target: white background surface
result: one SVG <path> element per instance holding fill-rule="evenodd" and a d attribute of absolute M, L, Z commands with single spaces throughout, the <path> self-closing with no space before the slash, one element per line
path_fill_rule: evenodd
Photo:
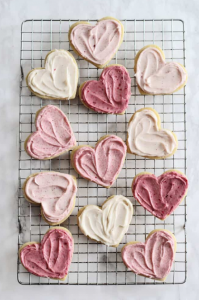
<path fill-rule="evenodd" d="M 198 205 L 199 167 L 198 153 L 199 143 L 199 74 L 198 70 L 199 64 L 199 28 L 198 24 L 199 0 L 120 0 L 55 0 L 35 0 L 31 1 L 23 0 L 0 0 L 0 146 L 1 155 L 0 174 L 0 218 L 1 222 L 0 239 L 0 299 L 14 300 L 26 298 L 30 299 L 71 299 L 125 299 L 149 299 L 192 300 L 199 299 L 199 251 L 198 247 L 199 231 Z M 22 20 L 36 18 L 54 18 L 58 19 L 89 18 L 99 19 L 105 16 L 112 16 L 119 19 L 168 18 L 179 18 L 185 20 L 187 68 L 189 77 L 187 88 L 187 93 L 188 161 L 188 175 L 190 186 L 187 200 L 188 206 L 188 221 L 187 225 L 188 241 L 188 279 L 184 285 L 166 286 L 106 286 L 102 287 L 72 286 L 22 286 L 18 284 L 16 272 L 17 262 L 17 217 L 18 139 L 18 118 L 19 84 L 20 27 Z"/>

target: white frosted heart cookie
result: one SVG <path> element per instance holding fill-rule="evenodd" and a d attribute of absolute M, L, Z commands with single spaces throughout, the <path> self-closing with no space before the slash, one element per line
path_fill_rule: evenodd
<path fill-rule="evenodd" d="M 114 56 L 123 40 L 124 31 L 123 24 L 118 20 L 114 18 L 110 17 L 106 17 L 99 20 L 96 25 L 92 25 L 88 22 L 78 22 L 72 25 L 69 30 L 69 40 L 72 47 L 75 52 L 83 58 L 99 68 L 104 68 L 112 58 Z"/>
<path fill-rule="evenodd" d="M 178 145 L 178 141 L 176 135 L 172 131 L 161 128 L 161 121 L 158 113 L 154 109 L 150 108 L 142 108 L 134 113 L 130 120 L 128 124 L 127 149 L 128 152 L 137 155 L 155 159 L 162 159 L 173 155 L 177 149 Z"/>
<path fill-rule="evenodd" d="M 74 209 L 77 189 L 76 183 L 76 179 L 74 176 L 57 172 L 49 171 L 51 172 L 42 172 L 33 174 L 28 177 L 23 185 L 23 189 L 24 195 L 27 200 L 32 203 L 41 205 L 41 212 L 42 216 L 47 223 L 51 225 L 57 225 L 63 223 L 70 215 Z"/>
<path fill-rule="evenodd" d="M 177 246 L 176 239 L 174 235 L 170 231 L 163 229 L 157 229 L 150 232 L 146 239 L 145 243 L 134 241 L 127 243 L 122 249 L 121 253 L 122 259 L 127 268 L 131 271 L 138 275 L 161 281 L 164 281 L 171 270 L 175 255 Z"/>
<path fill-rule="evenodd" d="M 124 235 L 128 230 L 132 217 L 133 212 L 133 208 L 132 204 L 130 200 L 121 195 L 113 195 L 104 202 L 101 207 L 94 205 L 88 205 L 79 210 L 77 217 L 79 227 L 82 232 L 86 236 L 91 239 L 109 246 L 117 247 L 120 243 Z"/>
<path fill-rule="evenodd" d="M 66 116 L 60 109 L 52 105 L 48 105 L 43 107 L 36 113 L 35 122 L 36 131 L 27 137 L 24 144 L 24 148 L 28 155 L 36 159 L 44 160 L 51 159 L 60 155 L 67 152 L 75 146 L 76 140 L 73 132 L 69 122 Z"/>
<path fill-rule="evenodd" d="M 36 68 L 32 70 L 27 74 L 26 81 L 27 85 L 32 93 L 39 97 L 44 99 L 61 100 L 65 100 L 74 99 L 76 95 L 77 86 L 78 80 L 78 67 L 75 59 L 72 54 L 68 51 L 64 50 L 59 50 L 55 49 L 48 53 L 45 59 L 44 68 Z"/>
<path fill-rule="evenodd" d="M 136 79 L 140 93 L 145 95 L 150 94 L 150 95 L 165 94 L 171 94 L 177 91 L 182 88 L 186 84 L 187 80 L 187 72 L 183 65 L 173 61 L 169 62 L 165 62 L 165 57 L 164 53 L 161 48 L 155 45 L 149 45 L 142 48 L 137 54 L 135 58 L 135 65 L 134 70 L 136 74 Z"/>

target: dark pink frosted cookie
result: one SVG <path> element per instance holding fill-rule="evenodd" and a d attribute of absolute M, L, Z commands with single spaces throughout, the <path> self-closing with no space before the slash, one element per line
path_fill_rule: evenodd
<path fill-rule="evenodd" d="M 152 214 L 158 218 L 163 220 L 175 210 L 186 195 L 188 187 L 188 180 L 184 174 L 178 171 L 174 170 L 169 171 L 164 173 L 161 176 L 157 177 L 155 175 L 148 173 L 141 173 L 136 176 L 133 181 L 132 185 L 132 189 L 133 195 L 138 202 L 147 210 Z"/>
<path fill-rule="evenodd" d="M 82 84 L 80 87 L 79 95 L 80 93 L 80 98 L 84 105 L 93 110 L 100 113 L 119 114 L 124 113 L 128 105 L 131 94 L 131 79 L 128 72 L 124 66 L 118 65 L 114 65 L 104 69 L 99 79 L 99 81 L 93 80 L 88 81 Z"/>
<path fill-rule="evenodd" d="M 41 243 L 30 242 L 23 245 L 19 250 L 19 255 L 21 262 L 26 269 L 31 273 L 37 276 L 44 277 L 54 278 L 59 279 L 63 279 L 67 276 L 69 267 L 72 259 L 73 254 L 74 244 L 72 236 L 70 232 L 66 228 L 60 227 L 54 227 L 47 231 L 42 240 Z"/>

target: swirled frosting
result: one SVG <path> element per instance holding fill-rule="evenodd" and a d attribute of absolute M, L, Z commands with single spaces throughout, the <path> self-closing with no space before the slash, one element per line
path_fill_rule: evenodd
<path fill-rule="evenodd" d="M 98 184 L 104 186 L 108 187 L 112 185 L 120 171 L 122 167 L 125 158 L 126 152 L 126 146 L 122 139 L 116 136 L 112 135 L 106 137 L 97 143 L 95 148 L 88 146 L 84 146 L 79 148 L 72 153 L 72 162 L 76 170 L 81 176 Z"/>
<path fill-rule="evenodd" d="M 175 242 L 171 234 L 167 232 L 162 230 L 163 231 L 156 231 L 151 234 L 147 239 L 145 243 L 135 242 L 137 243 L 130 243 L 125 245 L 122 250 L 122 258 L 125 264 L 130 270 L 139 275 L 142 275 L 154 279 L 163 279 L 167 276 L 171 269 L 174 258 L 175 250 Z"/>
<path fill-rule="evenodd" d="M 41 69 L 35 68 L 28 74 L 27 81 L 28 86 L 30 87 L 32 91 L 42 96 L 55 98 L 62 99 L 67 99 L 71 98 L 75 94 L 77 86 L 78 76 L 78 68 L 75 60 L 69 52 L 62 50 L 53 50 L 47 57 L 45 63 L 45 68 Z"/>
<path fill-rule="evenodd" d="M 102 209 L 94 205 L 89 205 L 84 208 L 83 211 L 78 218 L 78 224 L 81 230 L 84 234 L 90 238 L 109 246 L 114 246 L 118 245 L 127 231 L 132 218 L 133 211 L 133 207 L 130 200 L 121 195 L 116 195 L 107 199 L 102 206 Z"/>
<path fill-rule="evenodd" d="M 30 200 L 41 204 L 43 212 L 45 219 L 51 223 L 60 223 L 65 220 L 67 216 L 69 216 L 74 205 L 75 198 L 77 189 L 74 179 L 71 175 L 54 172 L 41 172 L 29 178 L 25 186 L 25 194 Z"/>
<path fill-rule="evenodd" d="M 63 112 L 55 106 L 49 105 L 40 110 L 36 117 L 36 132 L 30 135 L 26 143 L 26 150 L 29 155 L 34 158 L 39 159 L 48 159 L 52 157 L 57 156 L 67 151 L 76 145 L 76 141 L 74 135 L 69 122 L 68 122 L 67 118 Z"/>
<path fill-rule="evenodd" d="M 95 111 L 103 113 L 108 113 L 117 114 L 121 113 L 125 111 L 128 105 L 129 99 L 131 95 L 131 79 L 126 69 L 122 66 L 112 66 L 105 68 L 100 77 L 98 81 L 94 80 L 88 81 L 83 85 L 81 92 L 81 99 L 84 104 L 88 107 Z"/>
<path fill-rule="evenodd" d="M 107 20 L 102 20 L 98 22 L 95 26 L 88 24 L 78 24 L 71 30 L 70 35 L 70 41 L 75 49 L 76 49 L 81 56 L 95 64 L 102 65 L 108 62 L 115 53 L 120 43 L 122 36 L 122 30 L 121 25 L 118 21 L 110 19 L 105 19 Z"/>
<path fill-rule="evenodd" d="M 187 74 L 184 68 L 179 64 L 175 62 L 165 62 L 161 52 L 157 48 L 150 46 L 152 47 L 148 47 L 141 52 L 138 58 L 136 68 L 136 77 L 137 83 L 142 90 L 147 93 L 152 94 L 170 94 L 186 83 Z"/>
<path fill-rule="evenodd" d="M 44 236 L 42 240 L 41 244 L 35 243 L 31 243 L 21 249 L 20 254 L 20 258 L 23 265 L 29 272 L 37 276 L 61 279 L 67 275 L 70 264 L 72 259 L 73 251 L 73 239 L 71 235 L 68 231 L 64 230 L 60 228 L 61 229 L 52 229 L 47 232 Z"/>
<path fill-rule="evenodd" d="M 137 176 L 133 182 L 132 187 L 133 195 L 139 202 L 142 206 L 155 216 L 161 219 L 164 219 L 174 211 L 180 203 L 184 197 L 187 191 L 188 187 L 188 181 L 185 175 L 174 171 L 164 172 L 159 178 L 152 174 L 142 174 Z"/>
<path fill-rule="evenodd" d="M 142 110 L 136 112 L 133 117 L 130 121 L 128 127 L 128 145 L 130 152 L 140 156 L 155 157 L 163 157 L 171 155 L 177 146 L 177 142 L 172 132 L 168 130 L 164 129 L 160 129 L 158 125 L 158 118 L 155 112 L 150 109 L 146 109 Z"/>

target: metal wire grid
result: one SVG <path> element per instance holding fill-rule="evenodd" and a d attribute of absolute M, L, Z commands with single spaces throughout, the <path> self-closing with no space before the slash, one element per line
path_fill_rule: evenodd
<path fill-rule="evenodd" d="M 174 60 L 185 65 L 185 52 L 184 23 L 180 20 L 123 20 L 125 31 L 123 43 L 111 63 L 123 64 L 128 70 L 132 79 L 132 94 L 129 106 L 124 115 L 108 115 L 98 114 L 85 108 L 78 99 L 70 101 L 53 101 L 40 99 L 31 94 L 26 86 L 25 77 L 29 70 L 36 67 L 43 67 L 46 54 L 53 49 L 65 49 L 71 51 L 77 60 L 80 73 L 79 84 L 87 80 L 99 78 L 101 71 L 76 55 L 70 48 L 68 40 L 68 32 L 70 25 L 79 20 L 27 20 L 22 23 L 21 34 L 21 53 L 20 60 L 21 72 L 20 95 L 19 130 L 19 193 L 18 212 L 19 230 L 18 247 L 28 241 L 40 241 L 49 227 L 41 217 L 40 208 L 27 202 L 23 197 L 22 186 L 26 177 L 33 173 L 46 170 L 52 170 L 72 174 L 78 177 L 77 183 L 78 187 L 76 206 L 71 217 L 61 226 L 65 226 L 72 232 L 75 242 L 74 255 L 66 281 L 62 281 L 36 277 L 26 271 L 18 260 L 17 274 L 19 283 L 26 285 L 61 285 L 65 284 L 76 285 L 94 285 L 177 284 L 186 282 L 187 270 L 186 255 L 187 251 L 186 232 L 186 200 L 164 221 L 158 220 L 140 206 L 132 196 L 131 185 L 134 176 L 140 172 L 147 171 L 159 175 L 168 169 L 175 168 L 186 173 L 186 129 L 185 88 L 172 95 L 166 96 L 141 96 L 137 88 L 133 70 L 135 54 L 144 46 L 150 44 L 159 45 L 164 51 L 167 60 Z M 27 136 L 35 130 L 34 121 L 36 111 L 46 104 L 52 104 L 58 106 L 67 115 L 79 144 L 88 144 L 94 146 L 98 139 L 105 134 L 116 134 L 125 140 L 128 121 L 133 113 L 144 106 L 154 107 L 160 114 L 163 128 L 171 129 L 177 134 L 179 142 L 179 148 L 173 157 L 162 160 L 145 159 L 134 155 L 127 154 L 124 166 L 116 182 L 109 190 L 83 179 L 77 175 L 71 166 L 69 153 L 48 161 L 39 161 L 30 158 L 24 150 L 24 142 Z M 107 197 L 114 194 L 122 194 L 132 200 L 134 207 L 134 215 L 128 231 L 118 248 L 113 248 L 98 244 L 86 238 L 79 230 L 76 219 L 77 211 L 85 205 L 90 204 L 101 205 Z M 178 242 L 177 252 L 172 270 L 164 283 L 136 275 L 126 269 L 121 258 L 121 247 L 129 241 L 135 240 L 144 242 L 149 232 L 159 228 L 166 228 L 174 233 Z M 91 24 L 95 24 L 97 20 L 91 20 Z"/>

